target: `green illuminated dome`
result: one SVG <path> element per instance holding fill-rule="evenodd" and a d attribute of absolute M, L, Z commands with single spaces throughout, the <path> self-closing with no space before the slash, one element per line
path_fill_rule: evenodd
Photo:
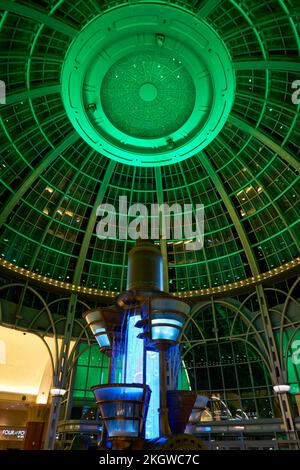
<path fill-rule="evenodd" d="M 166 165 L 186 159 L 203 149 L 218 135 L 225 123 L 234 101 L 235 79 L 230 56 L 224 42 L 212 28 L 192 11 L 167 2 L 140 1 L 130 5 L 122 4 L 95 17 L 76 35 L 65 56 L 62 74 L 62 95 L 66 111 L 70 120 L 83 139 L 96 150 L 116 161 L 137 166 L 156 166 Z"/>
<path fill-rule="evenodd" d="M 299 219 L 299 145 L 300 139 L 299 106 L 292 101 L 293 82 L 300 79 L 299 1 L 277 0 L 223 0 L 138 2 L 80 0 L 48 1 L 2 0 L 0 6 L 1 78 L 7 85 L 6 105 L 1 104 L 1 162 L 2 194 L 0 253 L 3 266 L 19 271 L 19 276 L 34 276 L 37 280 L 76 290 L 81 286 L 95 293 L 103 292 L 112 295 L 125 289 L 127 254 L 134 241 L 118 239 L 102 241 L 96 237 L 97 207 L 103 202 L 118 206 L 119 196 L 127 196 L 129 203 L 205 204 L 205 230 L 204 249 L 191 252 L 185 249 L 190 240 L 170 240 L 162 246 L 163 256 L 168 258 L 168 282 L 170 291 L 190 295 L 234 288 L 288 270 L 298 262 L 300 238 Z"/>

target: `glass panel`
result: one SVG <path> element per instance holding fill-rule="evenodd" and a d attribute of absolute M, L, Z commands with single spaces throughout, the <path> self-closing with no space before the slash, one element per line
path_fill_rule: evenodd
<path fill-rule="evenodd" d="M 176 341 L 179 335 L 180 331 L 179 329 L 165 326 L 159 326 L 155 327 L 152 327 L 152 339 L 155 340 L 159 340 L 163 339 L 165 340 Z"/>
<path fill-rule="evenodd" d="M 110 421 L 106 421 L 106 425 L 108 432 L 109 436 L 112 437 L 121 436 L 136 437 L 138 436 L 139 422 L 140 421 L 124 420 L 114 420 Z"/>

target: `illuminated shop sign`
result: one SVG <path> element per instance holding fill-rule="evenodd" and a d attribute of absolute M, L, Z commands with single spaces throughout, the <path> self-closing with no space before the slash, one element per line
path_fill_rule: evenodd
<path fill-rule="evenodd" d="M 3 429 L 2 432 L 2 436 L 7 437 L 15 437 L 19 439 L 24 439 L 25 435 L 25 430 L 21 430 L 7 429 Z"/>

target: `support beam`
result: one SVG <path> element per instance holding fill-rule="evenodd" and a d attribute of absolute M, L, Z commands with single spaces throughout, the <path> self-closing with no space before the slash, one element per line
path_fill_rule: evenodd
<path fill-rule="evenodd" d="M 128 244 L 128 236 L 124 241 L 124 248 L 122 260 L 122 269 L 120 282 L 120 286 L 121 292 L 123 289 L 125 273 L 125 268 L 127 268 L 127 260 L 128 252 L 127 248 Z M 129 208 L 132 204 L 133 193 L 134 194 L 135 194 L 134 187 L 137 167 L 135 165 L 133 168 L 131 187 L 129 198 Z M 125 281 L 125 285 L 126 287 L 126 283 Z"/>
<path fill-rule="evenodd" d="M 77 300 L 77 295 L 72 292 L 68 306 L 64 335 L 59 355 L 59 358 L 53 379 L 53 388 L 62 389 L 66 389 L 68 374 L 68 359 L 70 348 L 70 343 L 72 336 Z M 51 406 L 46 439 L 45 444 L 45 449 L 49 450 L 53 450 L 55 445 L 56 436 L 58 421 L 60 413 L 60 408 L 62 400 L 62 396 L 58 395 L 59 396 L 53 396 Z"/>
<path fill-rule="evenodd" d="M 53 85 L 40 87 L 33 89 L 28 90 L 24 90 L 20 92 L 9 94 L 7 94 L 6 99 L 6 105 L 10 105 L 18 103 L 22 101 L 26 101 L 29 99 L 39 98 L 40 97 L 52 94 L 60 93 L 61 88 L 59 84 L 57 85 Z"/>
<path fill-rule="evenodd" d="M 34 182 L 51 163 L 62 153 L 69 147 L 75 143 L 80 137 L 75 130 L 73 131 L 56 148 L 51 150 L 45 158 L 43 158 L 40 164 L 24 181 L 20 188 L 10 198 L 6 203 L 0 215 L 0 227 L 1 227 L 20 200 L 26 192 L 31 186 Z"/>
<path fill-rule="evenodd" d="M 104 178 L 100 186 L 100 189 L 96 198 L 94 206 L 90 215 L 89 220 L 75 269 L 73 283 L 75 284 L 79 284 L 87 252 L 95 225 L 97 216 L 97 208 L 103 201 L 107 188 L 109 182 L 117 162 L 111 160 L 108 165 Z M 53 384 L 55 388 L 60 388 L 65 389 L 67 385 L 68 373 L 68 361 L 70 342 L 72 335 L 74 321 L 77 301 L 77 295 L 72 292 L 69 304 L 66 319 L 65 331 L 61 348 L 57 373 L 54 378 Z M 50 450 L 54 448 L 56 434 L 62 398 L 60 397 L 53 397 L 50 414 L 45 449 Z"/>
<path fill-rule="evenodd" d="M 163 289 L 165 292 L 169 292 L 168 266 L 167 245 L 167 240 L 161 237 L 160 242 L 160 246 L 162 255 L 163 265 Z M 164 204 L 163 189 L 162 180 L 161 167 L 155 167 L 155 174 L 157 194 L 157 200 L 159 205 Z M 163 229 L 165 221 L 162 215 L 161 222 L 161 228 Z M 162 233 L 164 232 L 162 229 Z"/>
<path fill-rule="evenodd" d="M 300 161 L 298 161 L 296 157 L 285 150 L 278 144 L 270 138 L 254 127 L 253 128 L 250 124 L 234 115 L 230 115 L 227 122 L 229 122 L 239 129 L 253 136 L 258 139 L 261 143 L 265 145 L 277 154 L 290 165 L 300 173 Z"/>
<path fill-rule="evenodd" d="M 225 206 L 228 211 L 239 237 L 247 257 L 248 262 L 253 276 L 258 275 L 259 271 L 254 255 L 252 251 L 251 246 L 244 228 L 240 221 L 235 208 L 227 193 L 227 192 L 220 178 L 207 157 L 203 151 L 199 156 L 200 160 L 214 184 L 216 188 L 222 199 Z"/>
<path fill-rule="evenodd" d="M 210 289 L 212 287 L 211 276 L 210 277 L 209 265 L 207 261 L 207 257 L 205 249 L 204 242 L 203 244 L 202 251 L 205 262 L 204 266 L 205 266 L 208 281 Z M 185 173 L 185 171 L 183 170 L 181 162 L 179 163 L 180 169 L 180 170 L 184 184 L 188 194 L 189 200 L 191 201 L 193 200 L 190 189 L 189 185 L 188 185 Z M 195 210 L 195 208 L 193 205 L 193 213 L 196 218 Z M 197 267 L 197 268 L 199 276 L 200 276 L 200 274 L 198 266 Z"/>
<path fill-rule="evenodd" d="M 273 328 L 267 300 L 262 284 L 256 285 L 256 291 L 260 312 L 265 334 L 265 339 L 269 354 L 269 362 L 272 374 L 272 379 L 273 385 L 283 384 L 287 384 L 287 374 L 283 369 L 281 363 Z M 293 414 L 287 393 L 278 395 L 284 425 L 287 436 L 290 441 L 289 446 L 290 449 L 295 449 L 299 448 L 299 443 L 297 439 L 297 434 L 293 418 Z"/>
<path fill-rule="evenodd" d="M 59 20 L 52 18 L 46 14 L 42 13 L 42 12 L 31 7 L 28 7 L 22 4 L 8 0 L 1 0 L 1 10 L 5 10 L 33 20 L 39 23 L 44 24 L 50 28 L 70 37 L 73 38 L 78 32 L 76 29 Z"/>
<path fill-rule="evenodd" d="M 92 235 L 96 223 L 98 206 L 102 203 L 110 180 L 116 165 L 117 161 L 110 160 L 107 168 L 105 172 L 105 175 L 101 184 L 100 189 L 96 198 L 94 206 L 90 215 L 88 223 L 78 258 L 76 266 L 74 273 L 73 283 L 77 285 L 81 283 L 80 282 L 82 271 Z"/>
<path fill-rule="evenodd" d="M 197 12 L 197 16 L 203 18 L 205 18 L 211 14 L 215 8 L 219 7 L 217 6 L 224 0 L 203 0 L 201 4 L 200 8 Z"/>
<path fill-rule="evenodd" d="M 294 62 L 290 61 L 283 60 L 279 61 L 273 60 L 267 60 L 259 59 L 257 60 L 246 60 L 237 61 L 233 62 L 233 67 L 235 71 L 244 70 L 246 71 L 251 70 L 269 70 L 286 72 L 287 71 L 295 72 L 295 73 L 300 71 L 300 62 L 295 60 Z"/>

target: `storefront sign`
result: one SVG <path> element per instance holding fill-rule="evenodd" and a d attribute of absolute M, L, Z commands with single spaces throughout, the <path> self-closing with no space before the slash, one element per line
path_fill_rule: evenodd
<path fill-rule="evenodd" d="M 18 439 L 24 439 L 25 435 L 25 430 L 6 429 L 3 429 L 2 432 L 2 436 L 5 437 L 14 437 Z"/>

